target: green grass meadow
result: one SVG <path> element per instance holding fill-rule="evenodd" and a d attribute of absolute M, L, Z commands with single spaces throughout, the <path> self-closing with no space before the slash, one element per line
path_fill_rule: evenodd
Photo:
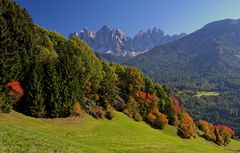
<path fill-rule="evenodd" d="M 80 118 L 48 119 L 37 119 L 25 116 L 16 112 L 12 112 L 9 114 L 0 114 L 0 152 L 7 153 L 43 153 L 47 152 L 54 153 L 120 153 L 240 153 L 240 142 L 232 140 L 228 147 L 221 147 L 211 142 L 206 141 L 202 138 L 198 137 L 195 139 L 188 140 L 179 138 L 176 134 L 176 128 L 169 126 L 164 130 L 157 130 L 152 128 L 143 122 L 135 122 L 122 113 L 115 112 L 115 118 L 110 121 L 105 119 L 101 120 L 97 120 L 86 114 L 86 115 Z"/>
<path fill-rule="evenodd" d="M 203 91 L 199 91 L 196 95 L 197 97 L 206 96 L 219 96 L 219 93 L 217 92 L 211 92 Z"/>

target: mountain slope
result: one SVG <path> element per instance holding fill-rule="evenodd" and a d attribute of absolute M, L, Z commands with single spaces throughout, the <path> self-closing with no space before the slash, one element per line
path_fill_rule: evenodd
<path fill-rule="evenodd" d="M 161 46 L 155 48 L 148 52 L 128 61 L 127 64 L 136 66 L 142 69 L 145 73 L 149 75 L 156 80 L 162 82 L 175 81 L 181 81 L 200 80 L 203 78 L 207 78 L 211 81 L 215 82 L 222 79 L 231 78 L 235 78 L 239 76 L 240 72 L 239 65 L 240 67 L 240 20 L 224 20 L 222 21 L 214 22 L 207 25 L 201 29 L 189 35 L 174 42 Z"/>
<path fill-rule="evenodd" d="M 25 116 L 15 112 L 8 114 L 0 114 L 0 137 L 1 135 L 0 144 L 0 152 L 34 152 L 38 153 L 51 152 L 74 152 L 79 153 L 83 152 L 86 153 L 90 152 L 101 153 L 110 153 L 112 152 L 123 153 L 127 152 L 132 153 L 160 153 L 158 152 L 165 153 L 202 153 L 203 150 L 208 153 L 234 153 L 239 152 L 240 142 L 232 140 L 228 147 L 222 147 L 198 137 L 193 140 L 188 140 L 182 139 L 176 136 L 176 129 L 169 126 L 163 131 L 156 130 L 142 122 L 134 122 L 126 116 L 124 114 L 115 112 L 116 116 L 112 121 L 104 120 L 97 120 L 87 115 L 81 118 L 49 119 L 37 119 Z"/>

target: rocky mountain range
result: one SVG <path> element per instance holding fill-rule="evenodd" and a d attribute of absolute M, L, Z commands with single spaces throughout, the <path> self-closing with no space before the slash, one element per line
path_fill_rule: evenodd
<path fill-rule="evenodd" d="M 70 34 L 70 38 L 72 36 L 78 36 L 85 41 L 86 41 L 89 46 L 94 49 L 94 51 L 102 54 L 105 53 L 114 55 L 119 56 L 128 56 L 133 57 L 149 50 L 156 46 L 171 42 L 187 35 L 184 33 L 177 35 L 166 35 L 163 31 L 156 27 L 151 30 L 149 28 L 146 32 L 144 31 L 139 31 L 139 33 L 132 38 L 131 37 L 126 35 L 125 33 L 118 29 L 112 29 L 105 25 L 101 28 L 101 29 L 96 32 L 91 31 L 86 28 L 86 27 L 78 33 L 76 32 Z"/>

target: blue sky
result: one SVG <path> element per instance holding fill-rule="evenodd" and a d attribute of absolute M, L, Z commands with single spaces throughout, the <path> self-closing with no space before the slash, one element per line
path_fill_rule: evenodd
<path fill-rule="evenodd" d="M 234 19 L 240 19 L 240 0 L 16 0 L 18 4 L 28 9 L 35 23 L 50 30 L 55 30 L 67 37 L 71 32 L 78 31 L 86 26 L 91 30 L 95 31 L 102 27 L 102 25 L 107 25 L 113 28 L 119 28 L 128 35 L 132 36 L 140 30 L 144 30 L 157 26 L 168 34 L 174 34 L 183 32 L 190 33 L 200 28 L 206 24 L 213 21 L 229 18 Z"/>

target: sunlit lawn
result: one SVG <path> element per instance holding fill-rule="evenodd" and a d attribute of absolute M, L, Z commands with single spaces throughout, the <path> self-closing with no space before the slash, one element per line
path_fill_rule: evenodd
<path fill-rule="evenodd" d="M 49 119 L 37 119 L 25 116 L 17 112 L 13 112 L 9 114 L 0 114 L 0 152 L 14 152 L 18 153 L 25 152 L 33 153 L 38 152 L 38 153 L 51 152 L 63 152 L 102 153 L 108 152 L 117 153 L 196 153 L 235 153 L 240 152 L 240 142 L 232 141 L 229 147 L 221 147 L 213 143 L 206 141 L 198 136 L 196 139 L 188 140 L 182 139 L 176 136 L 176 129 L 170 126 L 169 126 L 163 131 L 153 129 L 143 122 L 135 122 L 123 114 L 116 112 L 115 117 L 112 121 L 106 120 L 97 120 L 88 115 L 81 118 Z"/>

